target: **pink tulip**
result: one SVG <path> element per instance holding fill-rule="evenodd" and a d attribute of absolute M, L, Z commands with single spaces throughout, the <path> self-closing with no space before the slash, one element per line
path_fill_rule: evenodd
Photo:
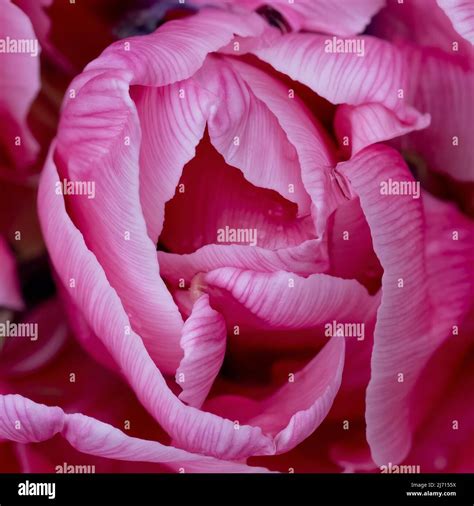
<path fill-rule="evenodd" d="M 83 376 L 71 398 L 71 373 L 80 378 L 72 359 L 45 352 L 37 382 L 58 385 L 57 402 L 17 379 L 27 359 L 10 348 L 0 398 L 0 436 L 22 470 L 52 471 L 65 455 L 79 455 L 61 442 L 59 450 L 52 442 L 57 434 L 98 466 L 112 458 L 103 470 L 124 471 L 131 460 L 150 464 L 155 471 L 223 472 L 308 471 L 378 471 L 389 463 L 420 465 L 422 470 L 470 471 L 472 403 L 466 402 L 472 346 L 472 271 L 473 223 L 450 203 L 442 202 L 421 189 L 398 150 L 406 139 L 412 149 L 420 149 L 431 169 L 467 181 L 466 150 L 458 152 L 446 144 L 453 134 L 442 100 L 429 95 L 430 82 L 444 90 L 435 68 L 445 60 L 447 72 L 471 74 L 467 59 L 472 48 L 463 42 L 459 59 L 411 40 L 417 52 L 413 57 L 389 30 L 390 6 L 380 12 L 370 29 L 376 35 L 359 35 L 384 4 L 378 0 L 360 0 L 354 10 L 344 10 L 344 2 L 304 1 L 292 7 L 285 0 L 265 2 L 274 10 L 261 12 L 261 1 L 222 2 L 181 19 L 166 22 L 152 34 L 115 41 L 77 76 L 66 91 L 59 127 L 42 172 L 38 208 L 61 299 L 73 330 L 84 351 L 76 363 Z M 456 30 L 469 40 L 472 26 L 462 8 L 470 3 L 439 1 Z M 425 88 L 413 76 L 412 57 L 432 61 L 434 70 Z M 45 333 L 52 348 L 66 339 L 59 323 Z M 420 139 L 439 139 L 439 151 L 422 151 Z M 59 303 L 52 300 L 37 318 L 47 322 Z M 467 87 L 459 101 L 466 109 L 473 103 Z M 124 422 L 135 417 L 144 425 L 137 432 Z M 125 400 L 104 408 L 103 398 Z M 216 2 L 194 0 L 196 7 Z M 99 379 L 90 383 L 89 370 Z M 42 442 L 38 450 L 27 443 Z"/>

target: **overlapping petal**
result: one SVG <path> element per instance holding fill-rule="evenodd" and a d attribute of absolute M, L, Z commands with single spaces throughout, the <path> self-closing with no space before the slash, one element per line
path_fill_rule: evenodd
<path fill-rule="evenodd" d="M 165 446 L 157 442 L 144 440 L 128 436 L 110 425 L 81 414 L 66 414 L 62 409 L 38 404 L 26 398 L 16 395 L 0 396 L 0 437 L 6 439 L 23 443 L 28 443 L 44 441 L 50 439 L 59 433 L 75 448 L 84 453 L 114 459 L 143 462 L 155 462 L 164 463 L 176 469 L 183 468 L 186 472 L 265 472 L 265 469 L 220 460 L 195 454 L 173 447 Z"/>
<path fill-rule="evenodd" d="M 399 50 L 387 42 L 368 36 L 357 37 L 349 40 L 349 49 L 342 51 L 337 50 L 337 42 L 323 35 L 303 34 L 289 34 L 282 37 L 268 48 L 257 50 L 255 54 L 278 70 L 310 87 L 314 91 L 334 104 L 345 104 L 356 107 L 365 106 L 362 110 L 345 117 L 344 111 L 341 112 L 339 121 L 345 125 L 344 131 L 358 132 L 360 122 L 364 128 L 367 114 L 381 113 L 385 126 L 379 136 L 385 140 L 394 137 L 399 131 L 416 130 L 427 125 L 430 116 L 421 114 L 405 102 L 403 91 L 407 85 L 407 71 L 403 64 L 403 57 Z M 355 153 L 350 134 L 348 144 L 344 138 L 339 139 L 342 146 L 347 146 Z M 367 104 L 377 104 L 381 106 L 376 110 L 372 107 L 367 110 Z M 357 123 L 351 124 L 351 118 L 357 119 Z M 388 115 L 392 116 L 390 122 L 386 121 Z M 343 45 L 345 39 L 340 39 Z"/>
<path fill-rule="evenodd" d="M 346 175 L 359 198 L 371 231 L 375 251 L 384 270 L 382 281 L 382 300 L 377 316 L 371 365 L 371 377 L 367 392 L 366 405 L 367 437 L 374 461 L 379 465 L 398 462 L 404 459 L 410 449 L 413 432 L 409 400 L 420 371 L 438 344 L 431 339 L 432 298 L 429 289 L 425 261 L 425 240 L 422 203 L 414 197 L 415 193 L 395 194 L 382 191 L 382 186 L 390 181 L 415 183 L 402 159 L 393 149 L 378 145 L 364 150 L 351 160 L 338 165 L 338 169 Z"/>
<path fill-rule="evenodd" d="M 219 313 L 211 308 L 209 304 L 209 299 L 208 295 L 202 295 L 195 303 L 191 314 L 184 324 L 182 337 L 180 342 L 184 352 L 184 356 L 176 373 L 176 380 L 183 390 L 179 397 L 190 405 L 200 409 L 208 394 L 213 382 L 219 371 L 225 355 L 227 333 L 224 319 Z"/>

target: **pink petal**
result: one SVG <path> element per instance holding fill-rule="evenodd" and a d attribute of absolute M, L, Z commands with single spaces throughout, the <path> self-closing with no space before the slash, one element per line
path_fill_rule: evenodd
<path fill-rule="evenodd" d="M 0 75 L 0 116 L 2 120 L 2 127 L 1 148 L 6 159 L 11 161 L 19 169 L 26 169 L 34 160 L 38 152 L 39 147 L 27 124 L 27 117 L 30 107 L 38 92 L 40 87 L 39 53 L 35 56 L 29 53 L 3 53 L 2 57 L 2 71 Z M 37 40 L 31 22 L 23 11 L 8 0 L 0 0 L 0 39 L 16 39 Z M 15 137 L 20 137 L 21 146 L 15 144 Z"/>
<path fill-rule="evenodd" d="M 474 44 L 474 2 L 471 0 L 437 0 L 438 5 L 443 9 L 451 21 L 456 31 L 472 44 Z"/>
<path fill-rule="evenodd" d="M 356 153 L 368 146 L 376 143 L 394 138 L 418 130 L 422 130 L 426 128 L 430 125 L 430 114 L 418 115 L 416 111 L 412 109 L 412 118 L 405 121 L 400 120 L 395 116 L 384 105 L 376 103 L 371 103 L 355 107 L 348 105 L 341 105 L 337 110 L 335 118 L 335 130 L 339 139 L 344 139 L 346 136 L 350 141 L 352 148 L 343 149 L 347 155 Z M 407 106 L 407 114 L 411 110 Z"/>
<path fill-rule="evenodd" d="M 135 87 L 131 92 L 137 108 L 142 134 L 140 153 L 140 198 L 149 236 L 155 244 L 162 230 L 165 210 L 165 203 L 173 197 L 185 164 L 195 157 L 196 147 L 203 135 L 207 119 L 203 110 L 199 106 L 199 96 L 193 78 L 163 87 Z"/>
<path fill-rule="evenodd" d="M 323 274 L 314 274 L 305 279 L 290 272 L 262 273 L 231 268 L 222 268 L 210 272 L 204 276 L 205 288 L 211 295 L 211 302 L 215 300 L 225 314 L 232 310 L 231 322 L 242 317 L 257 328 L 294 329 L 313 328 L 337 320 L 337 322 L 363 322 L 373 309 L 377 303 L 357 281 L 340 279 Z"/>
<path fill-rule="evenodd" d="M 412 404 L 414 426 L 421 430 L 428 419 L 444 400 L 444 392 L 462 365 L 463 360 L 467 362 L 472 342 L 467 336 L 472 332 L 471 298 L 474 291 L 474 266 L 472 260 L 472 252 L 474 248 L 474 227 L 471 221 L 463 216 L 454 205 L 442 202 L 425 193 L 423 201 L 427 227 L 427 243 L 426 252 L 430 291 L 436 310 L 433 319 L 431 340 L 440 347 L 425 369 L 413 396 Z"/>
<path fill-rule="evenodd" d="M 0 307 L 4 307 L 9 309 L 18 310 L 23 309 L 24 305 L 20 291 L 19 281 L 17 277 L 16 264 L 14 257 L 6 241 L 0 236 Z"/>
<path fill-rule="evenodd" d="M 331 170 L 335 163 L 335 150 L 329 137 L 304 104 L 297 96 L 290 98 L 288 89 L 281 83 L 264 72 L 254 67 L 236 60 L 229 60 L 232 66 L 240 76 L 248 85 L 258 100 L 262 101 L 275 116 L 289 141 L 294 147 L 298 157 L 303 185 L 310 196 L 316 215 L 314 219 L 318 236 L 323 236 L 327 217 L 345 198 L 333 176 Z"/>
<path fill-rule="evenodd" d="M 190 472 L 266 472 L 261 468 L 250 468 L 246 465 L 228 462 L 200 455 L 193 454 L 177 448 L 165 446 L 157 442 L 130 437 L 110 425 L 80 414 L 66 414 L 59 408 L 38 404 L 18 395 L 0 396 L 0 437 L 23 443 L 27 443 L 43 441 L 50 439 L 59 433 L 76 449 L 84 453 L 114 459 L 143 462 L 156 462 L 165 463 L 176 469 L 181 468 Z"/>
<path fill-rule="evenodd" d="M 176 373 L 176 380 L 183 390 L 179 397 L 184 402 L 195 407 L 200 408 L 208 395 L 210 388 L 222 365 L 225 353 L 227 333 L 224 318 L 209 306 L 209 296 L 203 294 L 195 303 L 191 314 L 184 324 L 183 333 L 180 344 L 184 352 L 184 356 Z"/>
<path fill-rule="evenodd" d="M 297 0 L 291 3 L 287 0 L 191 0 L 194 5 L 212 5 L 221 6 L 226 4 L 233 6 L 236 10 L 251 9 L 255 10 L 264 6 L 271 6 L 283 15 L 294 31 L 305 30 L 310 30 L 340 35 L 351 35 L 362 32 L 372 17 L 384 4 L 385 0 L 352 0 L 350 5 L 344 0 Z"/>
<path fill-rule="evenodd" d="M 474 167 L 470 161 L 474 156 L 474 144 L 470 142 L 471 122 L 471 111 L 474 105 L 474 70 L 454 59 L 434 50 L 417 50 L 411 47 L 404 47 L 405 64 L 411 77 L 407 90 L 410 102 L 421 110 L 430 112 L 431 124 L 427 129 L 410 134 L 401 140 L 404 149 L 413 152 L 424 160 L 430 170 L 446 174 L 460 181 L 474 181 Z"/>
<path fill-rule="evenodd" d="M 381 195 L 381 184 L 390 178 L 394 181 L 413 181 L 412 177 L 400 156 L 390 148 L 378 145 L 362 151 L 350 161 L 339 164 L 337 169 L 344 173 L 359 196 L 362 208 L 370 227 L 375 251 L 384 269 L 382 280 L 382 301 L 377 315 L 371 369 L 371 379 L 367 390 L 366 405 L 367 437 L 374 461 L 379 465 L 399 462 L 406 456 L 411 446 L 412 430 L 410 421 L 409 398 L 421 368 L 436 347 L 430 337 L 432 308 L 425 267 L 424 246 L 423 213 L 421 203 L 410 195 Z M 399 382 L 399 374 L 403 374 L 403 381 Z M 398 286 L 403 279 L 403 287 Z"/>
<path fill-rule="evenodd" d="M 338 391 L 343 371 L 345 343 L 344 338 L 332 337 L 307 365 L 299 370 L 290 364 L 285 364 L 282 376 L 286 379 L 285 383 L 270 395 L 266 395 L 262 400 L 257 401 L 241 395 L 221 395 L 213 398 L 206 404 L 207 408 L 226 416 L 259 426 L 275 440 L 277 454 L 288 452 L 313 433 L 325 418 Z"/>
<path fill-rule="evenodd" d="M 417 46 L 434 47 L 441 49 L 446 53 L 453 55 L 459 54 L 465 57 L 472 57 L 472 46 L 457 33 L 445 12 L 434 1 L 418 0 L 411 0 L 400 3 L 396 0 L 389 0 L 386 7 L 373 19 L 370 28 L 370 33 L 394 42 L 394 43 L 409 42 Z M 454 50 L 453 43 L 456 43 L 458 47 Z M 431 29 L 426 29 L 427 24 Z"/>
<path fill-rule="evenodd" d="M 378 259 L 374 252 L 370 230 L 360 205 L 359 198 L 353 198 L 337 208 L 329 222 L 329 230 L 328 234 L 330 266 L 328 274 L 346 279 L 356 279 L 374 293 L 379 287 L 380 280 L 383 272 Z"/>
<path fill-rule="evenodd" d="M 223 232 L 226 228 L 238 230 L 256 231 L 256 243 L 258 247 L 274 250 L 296 246 L 316 236 L 311 216 L 297 217 L 297 206 L 284 198 L 275 191 L 254 186 L 245 179 L 241 171 L 226 164 L 206 137 L 198 146 L 195 158 L 186 166 L 180 181 L 183 191 L 177 190 L 174 198 L 167 204 L 164 228 L 160 238 L 159 246 L 172 253 L 192 253 L 207 244 L 234 244 L 224 237 L 219 241 L 219 231 Z M 239 241 L 238 244 L 248 246 L 250 241 Z M 194 216 L 191 221 L 188 216 Z"/>
<path fill-rule="evenodd" d="M 297 153 L 275 116 L 262 100 L 255 95 L 252 86 L 245 82 L 226 60 L 208 59 L 202 69 L 195 77 L 212 97 L 208 99 L 210 111 L 208 123 L 209 135 L 212 143 L 228 164 L 241 169 L 247 180 L 256 186 L 275 190 L 288 200 L 298 204 L 299 215 L 309 214 L 310 200 L 302 181 L 300 164 Z M 266 150 L 261 150 L 261 132 L 265 132 Z"/>
<path fill-rule="evenodd" d="M 96 198 L 68 197 L 68 203 L 71 214 L 83 233 L 87 244 L 106 270 L 108 278 L 120 297 L 136 331 L 140 333 L 154 361 L 166 372 L 174 374 L 183 354 L 178 344 L 183 322 L 175 304 L 159 274 L 155 242 L 161 225 L 154 221 L 147 224 L 144 220 L 155 214 L 162 222 L 164 202 L 171 197 L 186 157 L 192 156 L 194 145 L 202 133 L 203 123 L 191 129 L 189 148 L 179 155 L 180 143 L 175 144 L 168 159 L 158 167 L 168 168 L 150 179 L 149 172 L 158 168 L 153 164 L 156 151 L 139 148 L 142 144 L 154 140 L 147 135 L 142 139 L 138 113 L 129 93 L 130 85 L 164 86 L 186 78 L 198 70 L 209 51 L 217 50 L 232 39 L 234 32 L 243 36 L 260 34 L 266 24 L 257 16 L 241 16 L 203 10 L 194 17 L 168 23 L 151 35 L 118 42 L 108 47 L 71 85 L 78 97 L 68 99 L 64 107 L 57 140 L 56 160 L 63 176 L 74 181 L 94 181 Z M 157 203 L 150 209 L 150 193 L 139 194 L 146 183 Z M 180 121 L 172 116 L 165 127 L 170 129 Z M 140 162 L 145 159 L 144 175 L 140 176 Z M 140 196 L 147 209 L 144 218 Z M 158 184 L 164 187 L 158 193 L 153 192 Z M 173 114 L 173 109 L 169 109 L 162 115 Z M 145 120 L 145 127 L 154 127 Z M 187 128 L 182 116 L 183 128 Z M 96 169 L 100 159 L 100 170 Z"/>
<path fill-rule="evenodd" d="M 269 3 L 286 17 L 295 31 L 304 30 L 308 30 L 345 36 L 352 35 L 363 32 L 372 17 L 384 4 L 386 0 L 354 0 L 349 4 L 344 0 L 305 0 L 295 1 L 291 6 L 287 0 L 271 0 Z"/>
<path fill-rule="evenodd" d="M 76 279 L 76 287 L 69 290 L 75 304 L 81 308 L 92 330 L 102 341 L 124 374 L 143 405 L 169 434 L 183 447 L 192 451 L 234 460 L 256 454 L 268 454 L 274 451 L 273 442 L 258 428 L 242 425 L 236 431 L 232 422 L 184 405 L 176 398 L 168 387 L 160 371 L 155 365 L 144 347 L 142 339 L 130 327 L 130 322 L 116 292 L 110 285 L 103 270 L 94 255 L 88 250 L 80 233 L 72 223 L 66 212 L 63 200 L 55 194 L 55 184 L 58 180 L 58 175 L 50 156 L 43 171 L 39 191 L 39 209 L 44 233 L 55 268 L 62 280 Z"/>
<path fill-rule="evenodd" d="M 266 399 L 260 407 L 262 411 L 257 417 L 252 419 L 251 423 L 262 427 L 266 433 L 275 434 L 277 453 L 283 453 L 292 449 L 314 432 L 323 421 L 329 411 L 340 386 L 344 364 L 344 357 L 345 343 L 344 338 L 332 337 L 326 345 L 306 367 L 294 375 L 294 382 L 285 384 L 282 388 L 271 397 Z"/>
<path fill-rule="evenodd" d="M 261 59 L 271 64 L 275 69 L 308 86 L 314 91 L 334 104 L 347 104 L 353 106 L 361 106 L 371 103 L 383 106 L 379 111 L 370 108 L 370 113 L 381 112 L 383 117 L 379 121 L 384 127 L 383 135 L 385 139 L 394 137 L 399 130 L 422 128 L 427 121 L 427 116 L 423 116 L 412 108 L 406 105 L 404 100 L 398 97 L 399 89 L 406 89 L 407 77 L 402 55 L 395 47 L 384 41 L 369 36 L 357 37 L 350 40 L 364 44 L 364 57 L 359 57 L 355 52 L 326 52 L 326 45 L 334 40 L 322 35 L 304 34 L 287 34 L 269 48 L 257 50 L 255 54 Z M 364 125 L 366 121 L 365 114 L 359 113 L 354 117 Z M 352 132 L 359 132 L 359 123 L 344 128 Z M 349 138 L 351 148 L 354 155 L 353 140 Z M 392 115 L 391 119 L 387 123 L 387 115 Z M 340 143 L 344 145 L 344 139 L 340 139 Z"/>
<path fill-rule="evenodd" d="M 313 273 L 326 270 L 328 261 L 325 250 L 317 240 L 308 240 L 297 246 L 270 250 L 256 246 L 226 245 L 207 245 L 190 254 L 175 254 L 158 251 L 161 274 L 166 280 L 177 287 L 181 279 L 185 280 L 187 284 L 191 282 L 192 278 L 200 272 L 207 272 L 222 267 L 230 267 L 261 272 L 273 272 L 281 270 L 290 271 L 302 276 L 307 276 Z"/>

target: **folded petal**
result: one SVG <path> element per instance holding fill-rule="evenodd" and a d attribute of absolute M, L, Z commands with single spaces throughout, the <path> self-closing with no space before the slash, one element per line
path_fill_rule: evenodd
<path fill-rule="evenodd" d="M 184 405 L 174 395 L 168 387 L 160 371 L 153 362 L 144 345 L 142 339 L 133 329 L 116 291 L 111 287 L 103 269 L 92 252 L 87 247 L 82 236 L 67 215 L 63 199 L 54 193 L 55 185 L 59 178 L 50 154 L 42 175 L 39 191 L 39 207 L 44 234 L 48 244 L 54 266 L 61 280 L 75 279 L 75 286 L 70 288 L 70 293 L 76 305 L 81 308 L 88 323 L 93 331 L 101 340 L 122 371 L 143 405 L 179 445 L 191 451 L 233 460 L 256 454 L 268 454 L 275 450 L 273 443 L 259 428 L 241 425 L 237 431 L 232 422 Z"/>
<path fill-rule="evenodd" d="M 184 352 L 184 356 L 176 373 L 176 380 L 183 390 L 179 397 L 183 401 L 192 406 L 200 408 L 208 395 L 210 388 L 222 365 L 225 353 L 227 332 L 224 319 L 219 313 L 211 308 L 209 304 L 209 299 L 208 295 L 202 295 L 195 303 L 191 314 L 184 324 L 183 333 L 180 344 Z"/>
<path fill-rule="evenodd" d="M 212 302 L 217 304 L 224 314 L 232 312 L 231 321 L 242 319 L 258 328 L 285 329 L 296 329 L 311 328 L 332 323 L 334 319 L 340 322 L 363 322 L 373 309 L 373 305 L 377 303 L 357 281 L 340 279 L 323 274 L 316 274 L 303 278 L 290 272 L 262 273 L 231 268 L 222 268 L 210 272 L 203 277 L 204 289 L 210 293 Z"/>
<path fill-rule="evenodd" d="M 0 0 L 0 38 L 8 44 L 11 39 L 13 43 L 23 39 L 30 42 L 32 52 L 3 52 L 1 56 L 2 71 L 0 75 L 0 115 L 2 122 L 2 133 L 0 139 L 0 147 L 7 163 L 12 165 L 20 170 L 25 170 L 35 160 L 39 147 L 27 123 L 27 118 L 30 107 L 40 88 L 39 46 L 31 22 L 23 11 L 8 0 Z M 7 173 L 3 161 L 1 168 L 2 173 Z"/>
<path fill-rule="evenodd" d="M 275 117 L 295 150 L 298 158 L 304 188 L 311 198 L 317 235 L 323 237 L 326 227 L 326 219 L 341 202 L 345 201 L 345 197 L 334 177 L 331 169 L 335 164 L 335 150 L 330 139 L 322 127 L 299 98 L 290 94 L 288 89 L 281 83 L 264 72 L 252 66 L 236 60 L 229 60 L 231 65 L 242 79 L 247 83 L 255 97 L 262 101 Z"/>
<path fill-rule="evenodd" d="M 206 135 L 198 147 L 195 158 L 186 165 L 174 198 L 167 203 L 165 224 L 159 242 L 159 249 L 175 253 L 191 253 L 208 244 L 228 245 L 235 244 L 243 246 L 255 245 L 259 247 L 274 250 L 296 246 L 308 240 L 315 239 L 315 231 L 311 216 L 297 217 L 297 206 L 274 191 L 252 185 L 238 169 L 228 165 L 211 144 Z"/>
<path fill-rule="evenodd" d="M 207 402 L 206 407 L 225 416 L 238 419 L 242 422 L 259 426 L 274 439 L 277 454 L 288 452 L 313 433 L 325 418 L 339 389 L 344 365 L 345 341 L 343 337 L 332 337 L 304 367 L 299 370 L 295 364 L 285 364 L 281 369 L 281 375 L 286 381 L 270 393 L 257 401 L 242 394 L 225 394 L 214 397 Z"/>
<path fill-rule="evenodd" d="M 19 281 L 17 277 L 16 263 L 13 255 L 6 241 L 0 236 L 0 307 L 16 310 L 21 310 L 24 306 L 24 305 L 20 291 Z"/>
<path fill-rule="evenodd" d="M 74 182 L 93 182 L 94 188 L 90 195 L 68 197 L 68 210 L 83 234 L 88 246 L 105 269 L 109 280 L 119 295 L 132 322 L 132 327 L 140 334 L 155 362 L 166 372 L 174 374 L 183 355 L 179 343 L 183 322 L 178 310 L 160 275 L 156 255 L 156 241 L 162 222 L 165 201 L 171 197 L 185 161 L 190 157 L 204 127 L 202 119 L 196 118 L 196 124 L 188 124 L 184 119 L 191 106 L 190 96 L 182 110 L 174 109 L 166 100 L 166 95 L 155 100 L 156 105 L 169 105 L 163 110 L 157 110 L 156 115 L 162 114 L 168 132 L 181 125 L 186 132 L 186 141 L 172 143 L 168 158 L 163 160 L 156 168 L 155 163 L 158 146 L 140 148 L 157 140 L 149 131 L 142 139 L 142 126 L 148 129 L 155 126 L 142 114 L 143 126 L 136 106 L 130 96 L 130 85 L 165 86 L 187 78 L 199 69 L 208 53 L 218 49 L 230 41 L 235 33 L 243 36 L 260 34 L 266 24 L 256 15 L 243 16 L 204 10 L 193 17 L 167 23 L 151 35 L 124 40 L 111 45 L 70 84 L 76 95 L 65 102 L 57 140 L 55 159 L 62 176 Z M 140 162 L 144 162 L 144 173 L 140 175 Z M 176 85 L 167 93 L 179 92 Z M 150 206 L 151 195 L 158 200 Z M 142 200 L 147 214 L 142 213 Z M 163 127 L 156 133 L 161 137 Z M 148 189 L 140 192 L 148 184 Z"/>
<path fill-rule="evenodd" d="M 343 149 L 347 154 L 356 153 L 368 146 L 383 141 L 398 137 L 411 132 L 427 128 L 430 124 L 430 115 L 426 114 L 421 116 L 414 110 L 412 116 L 405 120 L 400 120 L 395 116 L 384 105 L 377 103 L 371 103 L 355 107 L 348 105 L 342 105 L 337 108 L 335 119 L 335 130 L 339 139 L 350 138 L 350 146 L 347 150 Z M 411 111 L 408 107 L 406 111 Z"/>
<path fill-rule="evenodd" d="M 16 395 L 0 396 L 0 437 L 6 439 L 23 443 L 39 442 L 50 439 L 59 433 L 76 449 L 84 453 L 114 459 L 143 462 L 156 462 L 165 463 L 176 469 L 182 468 L 186 471 L 193 472 L 266 472 L 261 468 L 250 468 L 246 465 L 228 462 L 187 452 L 180 449 L 163 445 L 157 442 L 144 440 L 128 436 L 110 425 L 81 414 L 67 414 L 57 407 L 50 407 L 36 403 L 26 398 Z"/>
<path fill-rule="evenodd" d="M 314 273 L 325 271 L 328 265 L 327 256 L 325 250 L 317 240 L 308 240 L 297 246 L 270 250 L 256 246 L 226 245 L 207 245 L 190 254 L 175 254 L 158 251 L 161 274 L 167 281 L 172 283 L 177 287 L 181 279 L 190 284 L 195 275 L 201 272 L 207 272 L 222 267 L 232 267 L 259 272 L 273 272 L 283 270 L 293 272 L 301 276 L 307 276 Z"/>
<path fill-rule="evenodd" d="M 377 109 L 371 108 L 370 113 L 380 112 L 383 117 L 378 121 L 384 124 L 383 138 L 393 138 L 401 130 L 422 128 L 427 122 L 427 116 L 423 116 L 407 104 L 400 92 L 407 87 L 407 72 L 403 64 L 403 57 L 399 50 L 389 43 L 370 36 L 363 36 L 346 40 L 311 34 L 289 34 L 283 36 L 270 47 L 254 51 L 259 58 L 271 64 L 274 68 L 307 85 L 314 91 L 334 104 L 347 104 L 354 107 L 369 104 L 378 104 L 384 107 Z M 348 129 L 352 132 L 359 132 L 359 122 L 365 123 L 365 113 L 351 114 L 346 121 L 353 117 L 359 121 Z M 349 145 L 354 153 L 353 140 L 340 138 L 341 145 Z M 341 44 L 351 44 L 342 52 L 338 49 Z M 387 123 L 387 115 L 392 117 Z"/>
<path fill-rule="evenodd" d="M 271 397 L 266 399 L 260 407 L 263 411 L 255 418 L 251 419 L 250 424 L 261 426 L 266 433 L 275 434 L 275 440 L 278 454 L 289 451 L 313 433 L 323 421 L 329 411 L 340 386 L 344 364 L 344 358 L 345 342 L 343 337 L 333 337 L 308 365 L 294 375 L 294 382 L 288 382 L 277 392 Z"/>
<path fill-rule="evenodd" d="M 256 186 L 275 190 L 285 198 L 298 204 L 298 215 L 309 214 L 310 199 L 302 182 L 301 169 L 295 148 L 290 142 L 275 116 L 261 99 L 254 94 L 252 86 L 246 83 L 226 60 L 209 58 L 195 78 L 208 93 L 215 97 L 208 105 L 210 112 L 208 123 L 209 135 L 212 143 L 228 164 L 241 169 L 247 180 Z M 266 150 L 261 150 L 261 132 L 265 132 Z M 271 81 L 270 86 L 277 85 Z"/>
<path fill-rule="evenodd" d="M 438 5 L 442 8 L 449 18 L 457 32 L 472 44 L 474 44 L 474 3 L 470 0 L 437 0 Z"/>
<path fill-rule="evenodd" d="M 388 181 L 415 183 L 408 169 L 397 152 L 386 146 L 376 145 L 364 150 L 349 161 L 339 164 L 337 169 L 345 174 L 358 196 L 371 231 L 375 251 L 384 270 L 382 281 L 382 299 L 375 328 L 370 381 L 367 391 L 366 406 L 367 437 L 374 461 L 379 465 L 399 462 L 404 459 L 410 449 L 412 437 L 409 399 L 421 369 L 436 347 L 430 337 L 432 309 L 432 301 L 428 287 L 425 254 L 425 235 L 421 202 L 410 194 L 395 194 L 382 190 Z"/>

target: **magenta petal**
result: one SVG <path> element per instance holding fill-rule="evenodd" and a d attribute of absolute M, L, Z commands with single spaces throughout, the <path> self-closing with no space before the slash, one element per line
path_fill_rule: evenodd
<path fill-rule="evenodd" d="M 183 333 L 180 344 L 184 352 L 184 356 L 176 373 L 176 380 L 183 390 L 179 397 L 183 401 L 194 407 L 200 408 L 205 400 L 222 365 L 225 353 L 227 332 L 224 319 L 221 314 L 210 307 L 208 295 L 202 295 L 194 304 L 191 315 L 186 321 L 183 328 Z"/>
<path fill-rule="evenodd" d="M 437 0 L 438 5 L 442 8 L 450 19 L 456 31 L 472 44 L 474 44 L 474 2 L 471 0 Z"/>
<path fill-rule="evenodd" d="M 0 74 L 0 117 L 2 121 L 2 129 L 0 144 L 16 167 L 20 169 L 25 169 L 35 160 L 39 147 L 27 124 L 27 117 L 30 107 L 40 88 L 39 45 L 37 46 L 38 54 L 34 55 L 29 53 L 2 53 L 2 70 Z M 31 22 L 22 10 L 8 0 L 0 0 L 0 38 L 34 40 L 38 43 Z M 15 141 L 18 136 L 22 142 L 19 146 Z"/>
<path fill-rule="evenodd" d="M 265 469 L 229 462 L 191 453 L 177 448 L 165 446 L 157 442 L 144 440 L 128 436 L 110 425 L 80 414 L 66 414 L 60 408 L 46 406 L 17 395 L 0 396 L 0 438 L 25 443 L 38 442 L 50 439 L 59 433 L 76 449 L 87 454 L 114 459 L 130 461 L 165 463 L 176 469 L 182 468 L 186 472 L 266 472 Z"/>
<path fill-rule="evenodd" d="M 13 255 L 6 241 L 0 236 L 0 307 L 4 307 L 9 309 L 18 310 L 23 309 L 24 305 L 20 292 L 19 281 L 17 277 L 16 263 Z"/>
<path fill-rule="evenodd" d="M 374 335 L 374 346 L 371 365 L 371 377 L 367 392 L 366 407 L 367 437 L 374 461 L 379 465 L 400 462 L 407 454 L 411 446 L 412 430 L 409 408 L 409 398 L 421 368 L 436 347 L 430 337 L 432 308 L 425 265 L 424 246 L 425 237 L 421 202 L 410 195 L 398 195 L 382 194 L 381 184 L 388 181 L 414 181 L 400 154 L 385 146 L 377 145 L 366 149 L 349 161 L 339 164 L 337 169 L 344 173 L 359 196 L 362 208 L 370 227 L 375 251 L 384 269 L 382 280 L 382 301 L 378 312 Z"/>
<path fill-rule="evenodd" d="M 259 428 L 242 425 L 236 431 L 232 422 L 184 405 L 169 389 L 160 371 L 153 362 L 145 347 L 141 338 L 131 327 L 129 319 L 116 292 L 110 285 L 104 271 L 84 242 L 83 238 L 66 213 L 63 199 L 55 193 L 55 183 L 59 180 L 56 169 L 50 156 L 43 171 L 39 191 L 39 207 L 43 230 L 58 276 L 64 280 L 75 279 L 75 286 L 69 289 L 74 302 L 81 308 L 88 323 L 93 331 L 101 340 L 124 374 L 143 405 L 179 445 L 191 451 L 233 460 L 259 454 L 268 454 L 274 452 L 274 444 Z"/>

